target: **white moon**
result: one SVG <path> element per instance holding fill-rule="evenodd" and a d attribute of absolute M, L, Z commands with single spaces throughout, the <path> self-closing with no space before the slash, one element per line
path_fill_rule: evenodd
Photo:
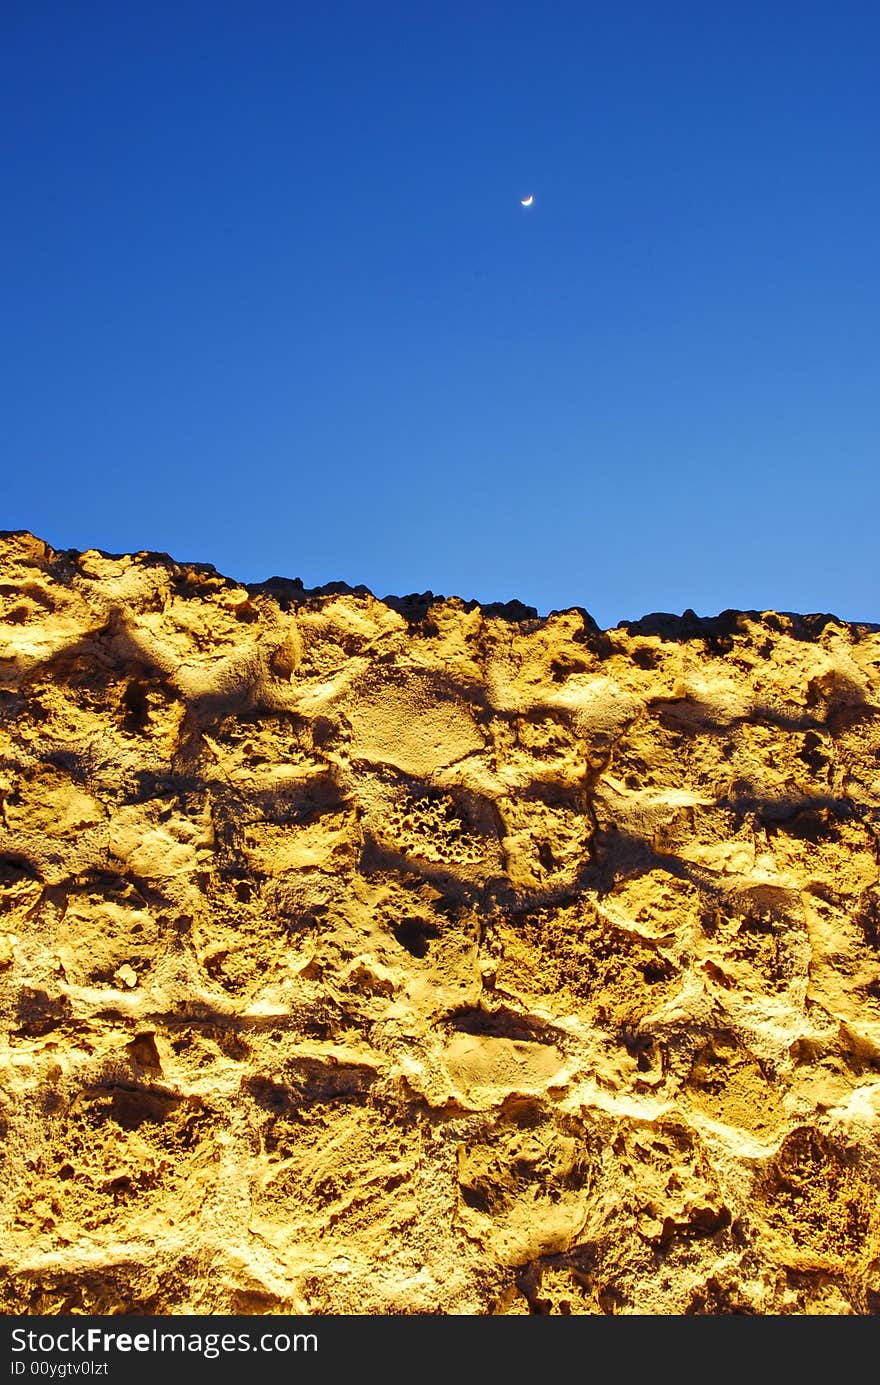
<path fill-rule="evenodd" d="M 530 194 L 529 196 L 521 200 L 521 205 L 524 207 L 530 207 L 533 203 L 534 199 L 534 195 Z"/>

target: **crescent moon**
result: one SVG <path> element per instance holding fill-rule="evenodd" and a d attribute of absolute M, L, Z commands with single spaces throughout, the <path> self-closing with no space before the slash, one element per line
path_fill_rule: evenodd
<path fill-rule="evenodd" d="M 529 196 L 521 200 L 521 205 L 524 207 L 530 207 L 533 203 L 534 199 L 534 195 L 530 194 Z"/>

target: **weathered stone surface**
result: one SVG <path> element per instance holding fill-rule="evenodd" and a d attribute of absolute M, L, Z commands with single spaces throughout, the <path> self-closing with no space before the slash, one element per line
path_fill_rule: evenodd
<path fill-rule="evenodd" d="M 21 532 L 0 538 L 0 1102 L 4 1171 L 0 1202 L 0 1310 L 9 1313 L 409 1313 L 868 1314 L 880 1309 L 880 630 L 824 617 L 730 611 L 712 620 L 657 615 L 604 633 L 580 609 L 551 614 L 414 595 L 401 600 L 277 579 L 252 587 L 164 556 L 60 552 Z"/>

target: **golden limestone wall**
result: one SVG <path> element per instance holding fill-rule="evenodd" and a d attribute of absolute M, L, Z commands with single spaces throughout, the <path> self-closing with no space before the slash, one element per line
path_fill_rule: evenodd
<path fill-rule="evenodd" d="M 58 553 L 26 533 L 0 538 L 0 1049 L 3 1176 L 0 1199 L 0 1310 L 12 1313 L 870 1314 L 880 1310 L 880 886 L 880 630 L 821 617 L 729 612 L 716 619 L 656 617 L 603 633 L 578 609 L 549 616 L 440 599 L 377 600 L 364 590 L 307 592 L 295 581 L 248 587 L 157 554 Z"/>

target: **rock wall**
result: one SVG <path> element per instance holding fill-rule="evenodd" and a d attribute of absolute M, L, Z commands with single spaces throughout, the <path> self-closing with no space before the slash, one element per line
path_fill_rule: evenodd
<path fill-rule="evenodd" d="M 0 538 L 0 1123 L 5 1167 L 0 1195 L 0 1310 L 6 1313 L 872 1314 L 880 1310 L 880 870 L 880 629 L 820 616 L 727 612 L 714 619 L 658 616 L 602 633 L 581 609 L 551 614 L 424 596 L 398 600 L 279 579 L 248 587 L 164 555 L 55 552 L 31 534 Z"/>

